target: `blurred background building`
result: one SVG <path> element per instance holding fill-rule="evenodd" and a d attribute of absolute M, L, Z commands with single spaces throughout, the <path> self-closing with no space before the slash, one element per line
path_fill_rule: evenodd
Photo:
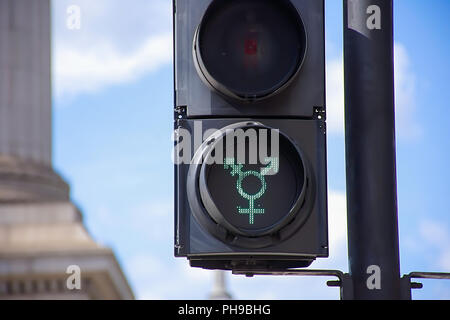
<path fill-rule="evenodd" d="M 96 243 L 84 227 L 81 213 L 70 200 L 68 184 L 52 169 L 52 117 L 51 94 L 51 37 L 50 0 L 0 0 L 0 299 L 134 299 L 133 293 L 112 251 Z M 78 266 L 80 271 L 81 289 L 70 289 L 76 281 Z"/>

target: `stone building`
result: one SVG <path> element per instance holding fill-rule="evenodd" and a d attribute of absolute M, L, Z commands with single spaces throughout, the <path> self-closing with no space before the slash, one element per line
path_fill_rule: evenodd
<path fill-rule="evenodd" d="M 0 0 L 0 299 L 134 299 L 133 293 L 112 251 L 96 243 L 85 229 L 80 211 L 70 200 L 68 184 L 53 170 L 52 160 L 51 54 L 51 37 L 50 0 Z M 76 284 L 82 284 L 78 290 Z"/>

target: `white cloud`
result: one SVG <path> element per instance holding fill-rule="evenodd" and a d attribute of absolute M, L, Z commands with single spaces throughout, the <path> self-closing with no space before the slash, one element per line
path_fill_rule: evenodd
<path fill-rule="evenodd" d="M 421 135 L 421 126 L 417 123 L 416 114 L 417 105 L 416 100 L 416 77 L 412 69 L 410 59 L 407 50 L 402 44 L 396 43 L 394 48 L 395 58 L 395 86 L 397 131 L 400 138 L 407 139 L 413 139 Z M 328 128 L 330 133 L 344 135 L 344 78 L 343 57 L 327 60 L 327 114 Z"/>
<path fill-rule="evenodd" d="M 327 61 L 327 127 L 330 133 L 344 134 L 344 77 L 343 62 L 342 58 L 339 58 Z"/>
<path fill-rule="evenodd" d="M 394 49 L 395 57 L 395 82 L 396 88 L 395 92 L 396 96 L 396 108 L 397 118 L 396 116 L 398 130 L 397 130 L 401 137 L 408 139 L 413 139 L 419 137 L 421 134 L 421 128 L 416 119 L 416 108 L 417 110 L 416 95 L 416 76 L 412 68 L 409 55 L 405 46 L 401 44 L 396 44 Z"/>
<path fill-rule="evenodd" d="M 172 55 L 171 0 L 135 0 L 131 3 L 120 0 L 59 0 L 54 2 L 53 9 L 53 64 L 54 90 L 57 98 L 74 96 L 81 93 L 95 92 L 111 85 L 125 83 L 135 80 L 149 72 L 156 71 L 159 67 L 171 63 Z M 69 5 L 78 5 L 81 10 L 81 30 L 70 30 L 66 27 L 67 9 Z"/>
<path fill-rule="evenodd" d="M 172 257 L 162 256 L 159 257 L 147 252 L 136 256 L 127 261 L 125 265 L 129 274 L 136 292 L 135 293 L 138 299 L 206 299 L 213 288 L 213 272 L 211 271 L 190 267 L 187 259 L 176 259 Z"/>
<path fill-rule="evenodd" d="M 450 269 L 450 250 L 447 249 L 447 250 L 442 253 L 440 258 L 439 260 L 439 264 L 442 268 L 442 269 L 447 271 L 447 273 Z"/>
<path fill-rule="evenodd" d="M 328 215 L 329 235 L 330 251 L 331 263 L 334 263 L 333 259 L 339 259 L 343 256 L 347 257 L 347 201 L 345 193 L 334 191 L 329 191 L 328 200 L 328 205 L 329 209 Z"/>
<path fill-rule="evenodd" d="M 171 35 L 166 35 L 162 34 L 149 38 L 143 46 L 130 54 L 121 54 L 115 50 L 115 48 L 109 45 L 99 46 L 92 50 L 88 50 L 84 51 L 65 48 L 56 49 L 54 58 L 55 82 L 56 94 L 58 98 L 64 94 L 74 95 L 83 92 L 95 92 L 107 86 L 116 84 L 125 83 L 134 80 L 147 73 L 156 70 L 159 66 L 172 62 L 172 57 L 170 53 L 172 49 L 172 40 Z"/>
<path fill-rule="evenodd" d="M 420 227 L 420 234 L 426 242 L 435 246 L 440 246 L 448 244 L 450 241 L 450 235 L 445 225 L 440 224 L 434 221 L 428 220 L 421 222 Z"/>
<path fill-rule="evenodd" d="M 432 267 L 443 269 L 442 270 L 450 271 L 450 250 L 448 246 L 450 242 L 450 231 L 447 226 L 440 223 L 436 221 L 430 220 L 425 220 L 420 223 L 419 228 L 419 233 L 420 237 L 419 241 L 424 250 L 429 254 L 431 252 L 437 255 L 433 260 L 438 262 Z"/>
<path fill-rule="evenodd" d="M 142 254 L 133 257 L 128 263 L 129 268 L 132 272 L 134 277 L 143 278 L 150 277 L 155 274 L 159 274 L 164 271 L 164 266 L 163 262 L 159 259 L 155 257 L 148 254 Z"/>
<path fill-rule="evenodd" d="M 163 200 L 156 202 L 144 203 L 130 209 L 129 214 L 127 218 L 127 222 L 133 230 L 140 232 L 145 235 L 145 238 L 156 244 L 166 244 L 167 251 L 172 250 L 174 214 L 173 200 Z"/>

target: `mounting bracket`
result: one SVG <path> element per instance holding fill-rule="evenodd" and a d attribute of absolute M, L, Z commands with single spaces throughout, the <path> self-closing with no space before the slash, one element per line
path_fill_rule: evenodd
<path fill-rule="evenodd" d="M 352 276 L 350 274 L 337 270 L 313 270 L 287 269 L 289 270 L 280 271 L 234 270 L 233 275 L 245 275 L 246 277 L 261 276 L 306 276 L 329 277 L 336 277 L 338 281 L 327 281 L 327 285 L 330 287 L 340 287 L 340 296 L 341 300 L 354 300 Z M 412 297 L 411 293 L 413 289 L 423 289 L 423 283 L 412 282 L 412 279 L 427 279 L 446 280 L 450 280 L 450 273 L 422 272 L 413 272 L 402 277 L 402 299 L 411 301 Z"/>

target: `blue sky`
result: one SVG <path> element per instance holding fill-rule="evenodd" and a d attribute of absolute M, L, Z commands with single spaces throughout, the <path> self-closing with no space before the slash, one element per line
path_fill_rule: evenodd
<path fill-rule="evenodd" d="M 205 299 L 212 288 L 212 272 L 189 268 L 186 260 L 173 258 L 172 242 L 173 232 L 173 167 L 171 162 L 172 106 L 173 102 L 172 85 L 171 5 L 169 0 L 95 0 L 53 0 L 53 18 L 54 166 L 69 182 L 72 188 L 72 199 L 82 210 L 87 227 L 96 240 L 113 248 L 138 298 L 183 299 Z M 450 86 L 448 80 L 450 47 L 449 34 L 450 3 L 446 0 L 396 0 L 395 5 L 395 27 L 399 210 L 400 222 L 401 265 L 403 274 L 413 271 L 450 271 L 450 213 L 448 206 L 450 171 L 447 166 L 450 155 L 450 126 L 445 122 L 449 117 Z M 342 49 L 342 1 L 327 0 L 327 90 L 329 131 L 328 144 L 330 240 L 331 258 L 314 263 L 312 268 L 329 268 L 347 270 L 345 204 L 345 170 L 343 120 Z M 324 279 L 258 278 L 248 279 L 229 275 L 227 279 L 230 291 L 238 299 L 304 299 L 313 298 L 335 299 L 339 297 L 339 290 L 327 288 Z M 424 290 L 413 292 L 416 299 L 450 299 L 450 282 L 426 281 Z M 81 6 L 82 22 L 80 31 L 66 29 L 66 8 L 73 4 Z"/>

